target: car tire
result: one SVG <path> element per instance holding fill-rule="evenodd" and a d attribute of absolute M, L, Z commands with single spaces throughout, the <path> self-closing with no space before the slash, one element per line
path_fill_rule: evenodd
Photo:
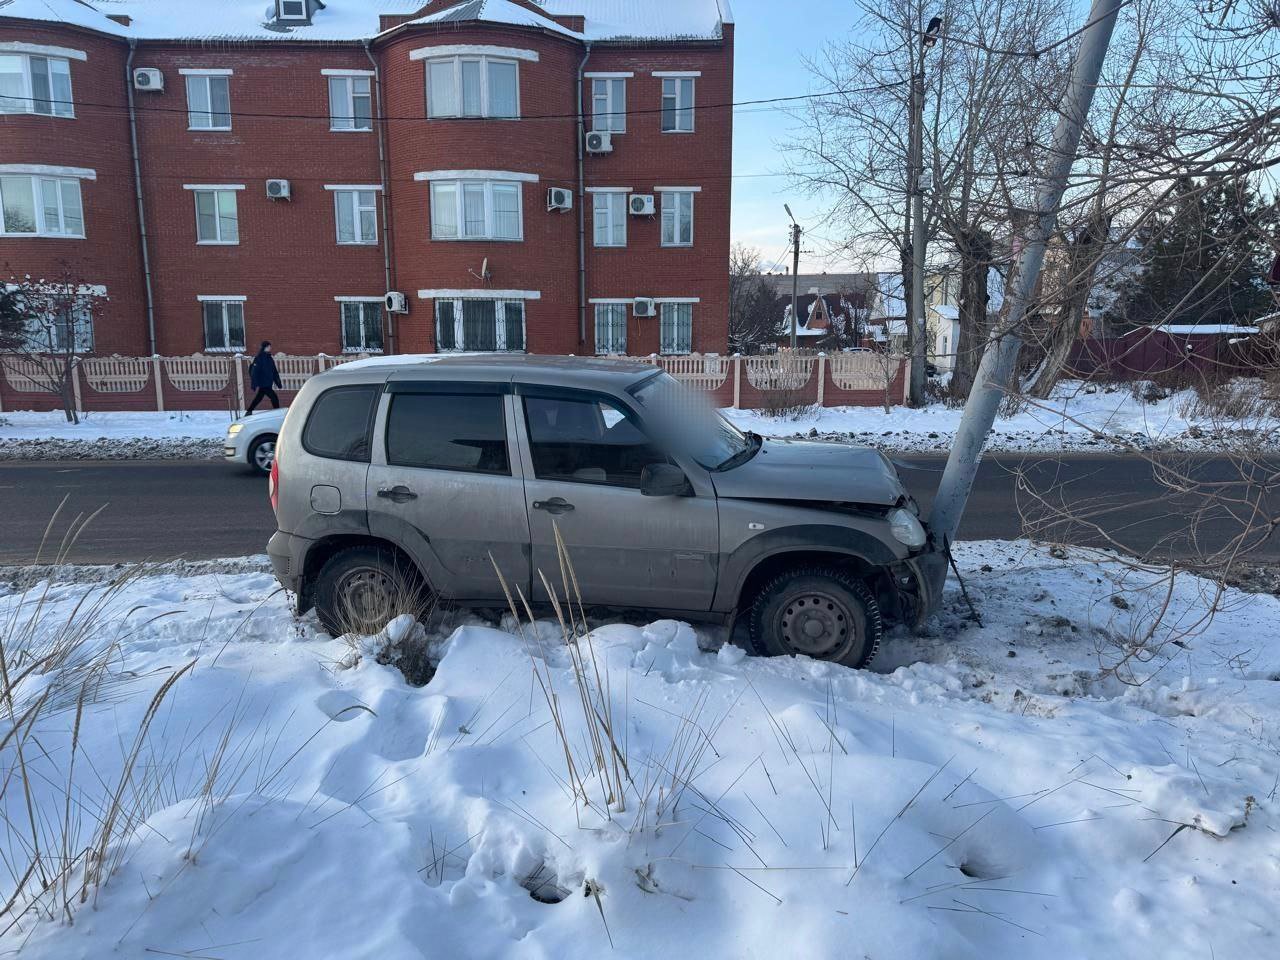
<path fill-rule="evenodd" d="M 756 597 L 750 612 L 750 636 L 757 653 L 768 656 L 801 655 L 836 662 L 856 669 L 868 665 L 877 653 L 883 634 L 883 622 L 878 602 L 868 586 L 849 571 L 836 567 L 807 567 L 782 573 L 770 580 Z"/>
<path fill-rule="evenodd" d="M 265 434 L 256 438 L 250 443 L 246 457 L 246 461 L 251 470 L 264 476 L 269 476 L 274 458 L 277 436 L 273 434 Z"/>
<path fill-rule="evenodd" d="M 424 621 L 435 606 L 433 595 L 417 570 L 400 555 L 389 549 L 372 546 L 356 546 L 339 550 L 325 562 L 316 580 L 313 595 L 316 612 L 322 626 L 334 638 L 348 633 L 375 634 L 393 618 L 408 612 Z"/>

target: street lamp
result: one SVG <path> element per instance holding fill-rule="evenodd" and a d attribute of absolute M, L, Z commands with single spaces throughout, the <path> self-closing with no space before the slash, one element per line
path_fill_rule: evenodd
<path fill-rule="evenodd" d="M 791 313 L 791 321 L 790 344 L 793 354 L 797 348 L 798 324 L 797 302 L 798 296 L 798 261 L 800 250 L 800 242 L 801 228 L 796 221 L 788 204 L 784 203 L 784 208 L 792 222 L 791 237 L 793 251 Z"/>

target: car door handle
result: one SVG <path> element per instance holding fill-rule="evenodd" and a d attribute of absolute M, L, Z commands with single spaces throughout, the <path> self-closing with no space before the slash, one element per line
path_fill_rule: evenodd
<path fill-rule="evenodd" d="M 377 497 L 391 500 L 394 502 L 400 503 L 417 498 L 417 494 L 405 486 L 400 485 L 390 488 L 382 488 L 377 491 Z"/>
<path fill-rule="evenodd" d="M 556 515 L 568 512 L 575 509 L 574 505 L 566 501 L 560 497 L 554 497 L 549 500 L 543 501 L 534 501 L 532 505 L 534 509 L 543 510 Z"/>

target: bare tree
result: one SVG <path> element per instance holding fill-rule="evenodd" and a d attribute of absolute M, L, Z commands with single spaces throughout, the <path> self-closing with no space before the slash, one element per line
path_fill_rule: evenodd
<path fill-rule="evenodd" d="M 759 250 L 736 242 L 730 249 L 729 275 L 729 348 L 731 352 L 748 354 L 758 352 L 762 345 L 775 343 L 780 333 L 780 314 L 778 310 L 778 297 L 761 275 L 761 255 Z"/>
<path fill-rule="evenodd" d="M 81 357 L 92 351 L 92 333 L 106 297 L 93 285 L 88 283 L 66 262 L 61 262 L 57 277 L 35 279 L 28 275 L 11 275 L 5 287 L 9 312 L 15 320 L 9 323 L 0 355 L 0 363 L 39 388 L 58 397 L 68 422 L 78 423 L 74 386 L 75 371 Z"/>

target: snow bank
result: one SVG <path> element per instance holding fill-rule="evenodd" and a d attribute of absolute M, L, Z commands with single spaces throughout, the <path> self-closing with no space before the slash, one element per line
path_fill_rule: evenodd
<path fill-rule="evenodd" d="M 590 641 L 606 685 L 628 774 L 621 798 L 588 768 L 589 805 L 570 796 L 563 747 L 532 669 L 538 664 L 555 689 L 568 739 L 580 762 L 588 732 L 567 649 L 551 622 L 520 630 L 461 612 L 438 632 L 439 670 L 424 688 L 407 687 L 397 671 L 363 656 L 351 669 L 351 648 L 294 619 L 268 574 L 147 575 L 126 586 L 96 643 L 116 643 L 119 677 L 80 725 L 95 777 L 110 781 L 147 696 L 176 666 L 199 659 L 166 700 L 150 737 L 155 759 L 175 757 L 165 800 L 136 832 L 94 906 L 80 909 L 73 924 L 30 918 L 0 941 L 37 959 L 167 955 L 363 957 L 877 957 L 1224 957 L 1269 955 L 1280 880 L 1273 731 L 1280 720 L 1280 600 L 1231 593 L 1209 631 L 1148 661 L 1141 685 L 1125 685 L 1103 671 L 1132 625 L 1149 622 L 1152 583 L 1080 552 L 1059 560 L 1024 543 L 959 544 L 957 560 L 986 625 L 972 623 L 954 588 L 930 636 L 890 638 L 875 671 L 857 672 L 804 659 L 746 659 L 717 633 L 673 621 L 598 624 Z M 207 812 L 195 800 L 210 756 L 231 720 L 245 772 Z M 70 724 L 64 712 L 37 730 L 48 777 L 38 781 L 51 816 L 63 808 L 56 758 L 65 755 Z M 41 613 L 51 623 L 103 586 L 53 585 Z M 1174 615 L 1191 610 L 1201 584 L 1188 576 L 1173 591 Z M 0 624 L 35 602 L 32 591 L 0 597 Z"/>

